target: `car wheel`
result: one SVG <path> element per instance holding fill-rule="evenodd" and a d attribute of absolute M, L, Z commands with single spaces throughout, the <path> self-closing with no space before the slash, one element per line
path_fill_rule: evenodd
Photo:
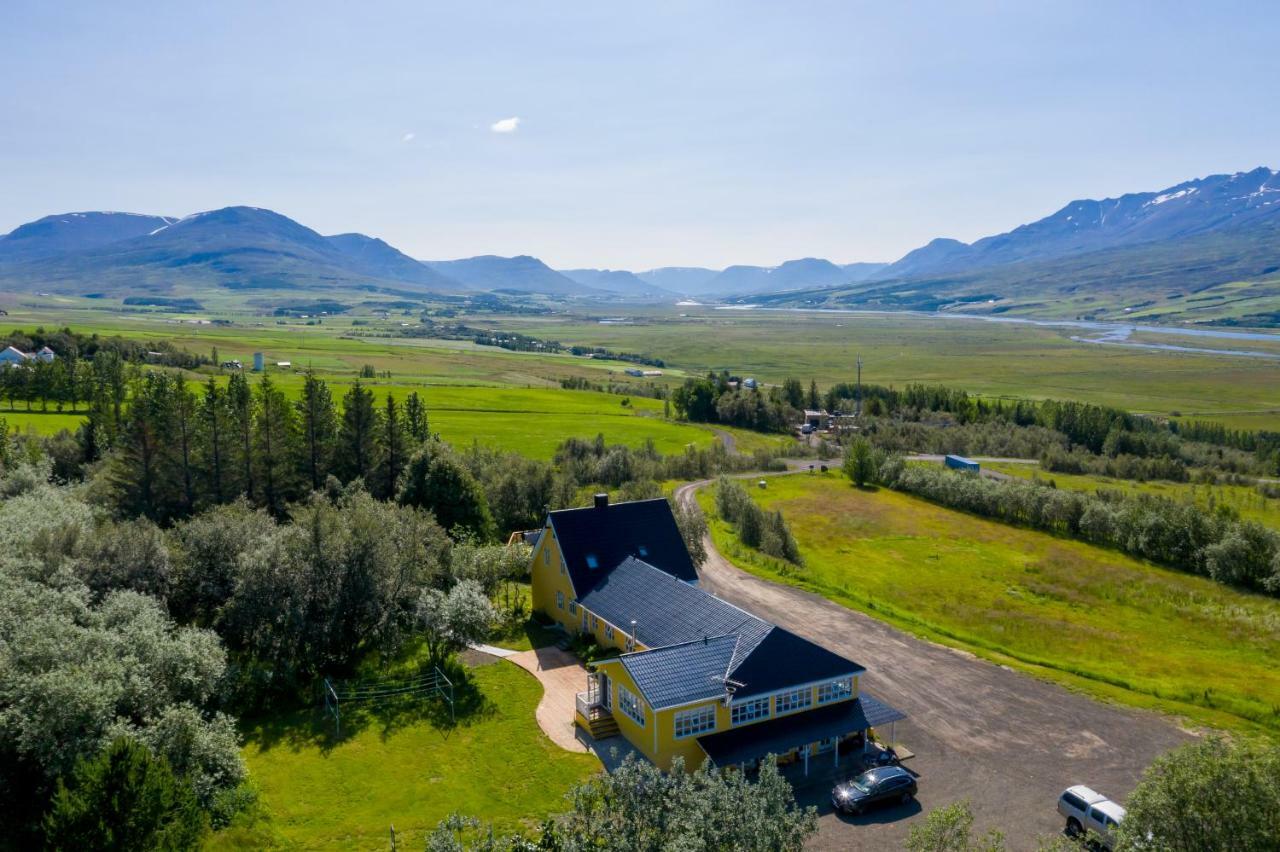
<path fill-rule="evenodd" d="M 1066 829 L 1067 836 L 1074 838 L 1080 836 L 1082 832 L 1082 825 L 1078 820 L 1073 817 L 1067 820 Z"/>

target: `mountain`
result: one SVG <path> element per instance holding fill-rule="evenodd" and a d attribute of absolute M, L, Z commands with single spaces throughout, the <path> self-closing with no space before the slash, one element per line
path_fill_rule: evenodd
<path fill-rule="evenodd" d="M 281 214 L 254 207 L 228 207 L 171 221 L 142 235 L 30 260 L 20 259 L 0 264 L 0 280 L 66 293 L 151 291 L 168 292 L 178 285 L 193 288 L 219 286 L 235 289 L 311 289 L 396 288 L 416 291 L 461 290 L 461 286 L 377 241 L 345 235 L 333 241 Z"/>
<path fill-rule="evenodd" d="M 846 274 L 846 280 L 853 282 L 868 280 L 887 267 L 889 263 L 865 262 L 854 262 L 856 263 L 845 264 L 840 267 Z"/>
<path fill-rule="evenodd" d="M 1280 219 L 1280 173 L 1262 166 L 1251 171 L 1216 175 L 1188 181 L 1157 191 L 1126 194 L 1118 198 L 1075 200 L 1047 217 L 1004 233 L 980 239 L 969 245 L 953 240 L 937 240 L 912 252 L 878 274 L 880 279 L 930 276 L 1075 255 L 1142 244 L 1176 240 L 1209 233 L 1243 230 Z"/>
<path fill-rule="evenodd" d="M 842 268 L 824 259 L 805 258 L 786 262 L 776 267 L 765 267 L 737 265 L 728 267 L 706 284 L 708 292 L 730 295 L 749 295 L 757 293 L 775 293 L 790 290 L 836 286 L 847 283 L 852 279 Z"/>
<path fill-rule="evenodd" d="M 595 291 L 600 291 L 631 299 L 651 301 L 666 301 L 678 299 L 680 295 L 646 281 L 632 272 L 623 270 L 591 269 L 559 270 L 559 273 L 580 284 Z"/>
<path fill-rule="evenodd" d="M 570 278 L 553 270 L 537 258 L 525 255 L 510 257 L 487 255 L 448 261 L 423 261 L 427 266 L 470 288 L 480 290 L 500 290 L 557 295 L 571 295 L 581 293 L 582 287 Z"/>
<path fill-rule="evenodd" d="M 717 270 L 695 267 L 662 267 L 636 273 L 637 277 L 650 284 L 678 294 L 690 296 L 706 295 L 711 292 L 705 286 L 719 274 Z"/>
<path fill-rule="evenodd" d="M 347 258 L 352 267 L 388 280 L 405 281 L 426 285 L 436 289 L 459 289 L 457 283 L 426 265 L 404 254 L 380 239 L 357 233 L 348 233 L 325 237 L 327 241 Z"/>
<path fill-rule="evenodd" d="M 171 217 L 115 212 L 78 212 L 47 216 L 19 227 L 7 235 L 0 237 L 0 262 L 17 262 L 34 260 L 69 252 L 85 250 L 115 242 L 145 235 L 179 220 Z"/>

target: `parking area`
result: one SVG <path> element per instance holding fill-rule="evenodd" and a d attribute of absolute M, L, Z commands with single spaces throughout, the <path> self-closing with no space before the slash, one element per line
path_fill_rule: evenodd
<path fill-rule="evenodd" d="M 977 829 L 1001 828 L 1012 849 L 1033 848 L 1037 838 L 1061 832 L 1063 822 L 1054 809 L 1057 796 L 1068 786 L 1082 782 L 1122 802 L 1153 758 L 1191 737 L 1169 717 L 1103 703 L 1064 688 L 942 646 L 922 641 L 872 618 L 793 587 L 777 585 L 741 571 L 722 558 L 707 541 L 709 560 L 699 571 L 704 589 L 868 667 L 861 686 L 910 716 L 897 724 L 896 737 L 915 754 L 904 765 L 919 776 L 919 800 L 854 818 L 833 813 L 829 800 L 832 783 L 849 771 L 796 779 L 798 798 L 819 808 L 821 825 L 813 849 L 899 849 L 920 814 L 967 797 L 974 809 Z"/>

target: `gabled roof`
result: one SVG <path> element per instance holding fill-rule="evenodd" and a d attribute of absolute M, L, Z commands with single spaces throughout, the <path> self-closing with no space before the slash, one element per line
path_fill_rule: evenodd
<path fill-rule="evenodd" d="M 651 707 L 660 708 L 723 696 L 725 688 L 723 679 L 728 671 L 738 640 L 738 636 L 729 635 L 702 639 L 649 651 L 625 655 L 619 659 Z"/>
<path fill-rule="evenodd" d="M 632 619 L 636 620 L 636 637 L 640 644 L 652 648 L 674 645 L 709 636 L 743 635 L 753 642 L 769 630 L 769 624 L 739 608 L 684 582 L 640 559 L 627 557 L 611 571 L 603 572 L 589 592 L 579 595 L 579 603 L 591 612 L 626 632 L 630 632 Z"/>
<path fill-rule="evenodd" d="M 677 579 L 692 583 L 697 581 L 697 575 L 668 503 L 664 498 L 600 505 L 584 508 L 553 511 L 549 516 L 577 596 L 581 598 L 615 567 L 629 557 L 638 557 Z"/>
<path fill-rule="evenodd" d="M 619 659 L 652 707 L 661 708 L 724 695 L 726 676 L 735 682 L 736 699 L 793 686 L 857 674 L 865 668 L 792 633 L 767 622 L 700 589 L 680 581 L 638 559 L 628 558 L 607 574 L 578 602 L 589 611 L 626 632 L 635 618 L 637 640 L 650 649 L 622 655 Z"/>

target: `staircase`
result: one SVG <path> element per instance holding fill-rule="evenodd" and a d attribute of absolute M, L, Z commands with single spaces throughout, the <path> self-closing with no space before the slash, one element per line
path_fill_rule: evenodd
<path fill-rule="evenodd" d="M 590 708 L 588 715 L 588 730 L 592 737 L 598 740 L 619 734 L 619 728 L 617 722 L 609 711 L 602 707 L 597 706 Z"/>

